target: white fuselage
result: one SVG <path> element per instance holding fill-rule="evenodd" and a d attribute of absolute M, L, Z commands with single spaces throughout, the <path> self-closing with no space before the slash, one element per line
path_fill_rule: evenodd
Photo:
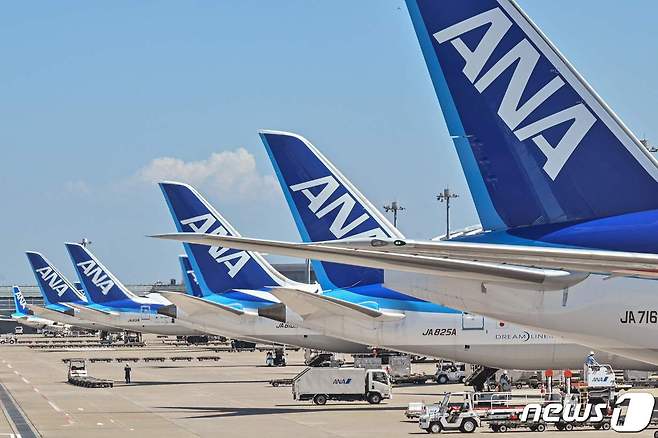
<path fill-rule="evenodd" d="M 549 369 L 581 368 L 585 359 L 591 348 L 565 341 L 560 337 L 538 332 L 513 324 L 503 323 L 499 320 L 466 313 L 438 313 L 405 311 L 405 317 L 395 321 L 379 321 L 374 318 L 357 319 L 346 316 L 328 315 L 304 318 L 303 326 L 321 333 L 375 346 L 419 355 L 437 357 L 507 369 Z M 636 360 L 632 360 L 613 354 L 605 354 L 598 352 L 598 358 L 618 369 L 655 369 L 656 367 Z"/>
<path fill-rule="evenodd" d="M 564 290 L 550 291 L 523 289 L 506 285 L 483 283 L 478 281 L 450 279 L 436 276 L 386 271 L 385 282 L 386 286 L 410 295 L 447 306 L 461 309 L 529 327 L 557 336 L 561 336 L 570 341 L 627 357 L 658 365 L 658 297 L 655 292 L 655 282 L 651 280 L 593 275 L 581 282 Z"/>
<path fill-rule="evenodd" d="M 93 331 L 118 331 L 118 329 L 114 327 L 100 324 L 96 322 L 84 319 L 44 307 L 35 305 L 29 305 L 30 310 L 38 317 L 49 319 L 55 322 Z"/>
<path fill-rule="evenodd" d="M 274 343 L 333 352 L 350 353 L 361 353 L 369 351 L 368 346 L 354 342 L 321 334 L 293 324 L 280 322 L 258 316 L 255 309 L 248 313 L 240 316 L 223 314 L 223 310 L 211 315 L 206 313 L 202 316 L 195 316 L 186 314 L 184 305 L 177 305 L 177 316 L 176 320 L 192 329 L 204 331 L 210 334 L 257 342 Z"/>
<path fill-rule="evenodd" d="M 12 316 L 12 320 L 18 323 L 27 327 L 38 329 L 51 328 L 60 330 L 64 329 L 64 325 L 59 325 L 54 321 L 36 316 L 29 315 L 23 316 Z"/>
<path fill-rule="evenodd" d="M 129 331 L 162 335 L 188 336 L 193 335 L 203 335 L 204 333 L 197 330 L 193 330 L 188 327 L 183 325 L 175 319 L 164 315 L 152 313 L 145 308 L 143 312 L 127 311 L 113 312 L 113 314 L 109 314 L 80 306 L 76 306 L 76 315 L 80 315 L 82 319 L 103 325 L 114 327 L 118 329 Z"/>

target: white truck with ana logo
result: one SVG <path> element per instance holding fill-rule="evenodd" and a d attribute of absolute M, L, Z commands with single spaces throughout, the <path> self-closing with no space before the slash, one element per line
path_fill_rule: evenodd
<path fill-rule="evenodd" d="M 392 395 L 390 379 L 386 372 L 381 370 L 357 368 L 309 367 L 296 376 L 293 380 L 292 384 L 293 400 L 311 400 L 318 405 L 323 405 L 329 400 L 354 401 L 366 400 L 372 404 L 378 404 L 384 399 L 390 399 Z"/>

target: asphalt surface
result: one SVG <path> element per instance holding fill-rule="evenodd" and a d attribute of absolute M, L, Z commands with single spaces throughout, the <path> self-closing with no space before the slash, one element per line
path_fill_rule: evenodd
<path fill-rule="evenodd" d="M 147 347 L 131 349 L 97 349 L 81 348 L 33 349 L 23 346 L 0 345 L 0 437 L 18 433 L 23 436 L 64 437 L 188 437 L 203 436 L 240 437 L 265 436 L 269 438 L 284 437 L 394 437 L 424 434 L 415 421 L 406 420 L 403 413 L 408 403 L 416 401 L 433 402 L 446 390 L 463 390 L 463 386 L 430 384 L 394 388 L 394 398 L 374 407 L 364 402 L 347 403 L 329 401 L 325 407 L 292 400 L 291 387 L 271 387 L 269 379 L 291 378 L 304 368 L 302 352 L 290 352 L 288 368 L 269 368 L 264 366 L 264 352 L 216 352 L 197 347 L 166 346 L 153 337 Z M 123 384 L 124 362 L 88 363 L 89 374 L 95 377 L 115 380 L 114 388 L 98 389 L 76 387 L 67 383 L 67 366 L 61 359 L 75 357 L 127 358 L 166 357 L 164 362 L 146 363 L 142 360 L 132 364 L 132 384 Z M 542 434 L 548 436 L 569 434 L 579 436 L 617 436 L 617 432 L 588 429 L 571 433 L 548 430 Z M 504 434 L 520 438 L 537 434 L 523 430 Z M 434 364 L 415 365 L 415 371 L 433 372 Z M 196 357 L 221 356 L 219 361 L 199 362 Z M 171 357 L 191 356 L 193 361 L 172 361 Z M 653 436 L 653 429 L 635 435 L 643 437 Z M 475 433 L 492 434 L 490 430 L 482 428 Z"/>

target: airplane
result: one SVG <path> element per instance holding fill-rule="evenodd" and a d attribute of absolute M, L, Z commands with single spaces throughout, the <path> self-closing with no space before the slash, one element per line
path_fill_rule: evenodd
<path fill-rule="evenodd" d="M 197 301 L 182 301 L 186 298 L 178 296 L 182 294 L 173 292 L 171 298 L 173 304 L 179 299 L 180 307 L 175 304 L 173 308 L 165 308 L 160 313 L 173 317 L 180 318 L 181 324 L 189 324 L 192 328 L 200 326 L 192 320 L 197 318 L 201 320 L 205 318 L 212 319 L 216 317 L 212 312 L 204 316 L 209 309 L 195 309 Z M 179 258 L 186 295 L 192 296 L 201 299 L 204 297 L 194 271 L 187 255 L 180 255 Z M 215 334 L 218 335 L 248 342 L 258 343 L 267 342 L 260 339 L 256 339 L 244 336 L 231 331 L 225 331 L 219 334 L 221 330 L 217 330 Z M 188 314 L 195 315 L 189 318 Z M 200 324 L 205 325 L 203 321 Z M 212 329 L 205 329 L 207 331 Z"/>
<path fill-rule="evenodd" d="M 158 313 L 159 310 L 172 304 L 158 294 L 153 293 L 146 297 L 141 297 L 134 294 L 124 285 L 86 248 L 77 243 L 65 243 L 88 302 L 83 304 L 76 302 L 68 302 L 67 306 L 74 308 L 78 316 L 83 319 L 129 331 L 162 335 L 195 336 L 204 335 L 205 333 L 190 329 L 182 325 L 173 318 Z"/>
<path fill-rule="evenodd" d="M 109 332 L 118 332 L 117 328 L 77 317 L 75 309 L 66 303 L 73 303 L 84 306 L 88 303 L 83 293 L 65 277 L 41 253 L 28 251 L 27 256 L 41 293 L 44 299 L 44 306 L 30 304 L 26 305 L 34 315 L 55 321 L 60 323 L 78 327 L 88 330 L 97 330 Z"/>
<path fill-rule="evenodd" d="M 309 244 L 220 236 L 180 235 L 171 239 L 386 269 L 384 285 L 412 296 L 530 327 L 602 350 L 658 365 L 658 299 L 653 291 L 658 272 L 658 196 L 658 162 L 523 11 L 512 0 L 463 0 L 455 1 L 407 0 L 407 5 L 448 129 L 456 148 L 483 228 L 480 234 L 443 242 L 363 236 L 354 240 Z"/>
<path fill-rule="evenodd" d="M 37 329 L 45 329 L 61 331 L 65 329 L 66 327 L 52 320 L 33 315 L 28 307 L 27 302 L 20 289 L 18 286 L 13 286 L 12 291 L 15 307 L 15 311 L 10 315 L 11 319 L 22 325 Z"/>
<path fill-rule="evenodd" d="M 320 295 L 288 288 L 275 288 L 270 291 L 303 318 L 302 325 L 320 332 L 390 349 L 501 368 L 534 369 L 580 367 L 590 348 L 520 326 L 438 305 L 400 293 L 385 286 L 382 270 L 342 264 L 312 261 L 319 282 L 323 290 Z M 319 151 L 307 139 L 295 134 L 276 131 L 262 131 L 260 134 L 303 242 L 321 242 L 339 238 L 351 238 L 364 233 L 394 239 L 404 239 L 403 234 Z M 597 351 L 599 358 L 619 369 L 654 369 L 656 366 Z"/>
<path fill-rule="evenodd" d="M 263 342 L 294 345 L 299 347 L 341 353 L 362 353 L 371 351 L 369 346 L 324 335 L 299 327 L 294 322 L 280 322 L 266 317 L 270 312 L 280 313 L 282 306 L 277 298 L 268 292 L 269 287 L 284 286 L 310 291 L 317 290 L 317 286 L 294 282 L 277 271 L 259 254 L 198 245 L 183 245 L 199 285 L 201 297 L 173 292 L 161 292 L 165 297 L 176 305 L 176 318 L 182 323 L 208 332 L 245 340 L 253 339 Z M 177 229 L 233 235 L 239 235 L 229 222 L 216 211 L 195 189 L 186 184 L 173 182 L 163 182 L 159 184 Z"/>
<path fill-rule="evenodd" d="M 185 255 L 179 255 L 179 263 L 181 268 L 183 281 L 184 281 L 186 293 L 195 297 L 203 297 L 203 295 L 200 286 L 188 257 Z"/>

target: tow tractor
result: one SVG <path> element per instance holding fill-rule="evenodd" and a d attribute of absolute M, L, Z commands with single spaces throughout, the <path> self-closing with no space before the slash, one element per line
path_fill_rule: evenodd
<path fill-rule="evenodd" d="M 86 360 L 83 358 L 74 358 L 68 360 L 68 381 L 70 382 L 75 379 L 83 377 L 87 377 Z"/>
<path fill-rule="evenodd" d="M 88 375 L 86 364 L 86 359 L 82 358 L 72 358 L 68 360 L 68 382 L 73 385 L 91 388 L 106 388 L 113 387 L 113 381 L 104 379 L 98 379 Z"/>
<path fill-rule="evenodd" d="M 473 406 L 473 392 L 447 392 L 441 402 L 437 404 L 426 406 L 425 411 L 419 418 L 419 427 L 429 433 L 439 433 L 442 431 L 453 431 L 458 430 L 464 433 L 472 433 L 481 425 L 481 421 Z"/>

